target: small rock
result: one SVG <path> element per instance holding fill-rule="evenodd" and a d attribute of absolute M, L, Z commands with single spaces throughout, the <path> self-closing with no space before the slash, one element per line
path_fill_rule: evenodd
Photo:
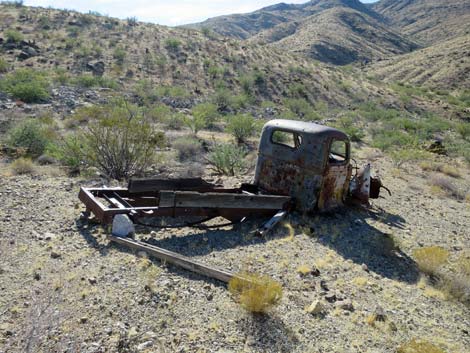
<path fill-rule="evenodd" d="M 55 234 L 50 232 L 46 232 L 44 235 L 44 239 L 50 241 L 48 240 L 53 240 L 51 239 L 55 238 Z"/>
<path fill-rule="evenodd" d="M 112 226 L 112 233 L 114 236 L 121 237 L 126 237 L 135 232 L 135 228 L 133 223 L 127 215 L 121 214 L 117 214 L 119 215 L 114 216 Z"/>
<path fill-rule="evenodd" d="M 331 303 L 336 301 L 337 299 L 336 294 L 334 293 L 327 293 L 325 296 L 325 300 L 326 300 Z"/>
<path fill-rule="evenodd" d="M 127 334 L 129 338 L 132 338 L 138 335 L 138 332 L 136 327 L 132 327 L 128 330 Z"/>
<path fill-rule="evenodd" d="M 137 351 L 142 351 L 152 346 L 153 346 L 153 341 L 149 341 L 151 340 L 144 342 L 138 345 L 137 347 Z"/>
<path fill-rule="evenodd" d="M 61 254 L 59 252 L 52 250 L 50 256 L 52 257 L 50 258 L 57 259 L 61 257 Z"/>
<path fill-rule="evenodd" d="M 339 301 L 335 303 L 335 307 L 342 309 L 342 310 L 351 311 L 351 312 L 354 311 L 354 308 L 351 300 L 347 299 L 346 299 Z"/>
<path fill-rule="evenodd" d="M 368 266 L 367 265 L 363 263 L 361 266 L 362 270 L 367 271 L 365 272 L 369 272 Z"/>
<path fill-rule="evenodd" d="M 322 304 L 322 302 L 318 300 L 317 300 L 313 302 L 312 303 L 306 310 L 306 312 L 315 315 L 320 314 L 324 312 L 325 310 L 326 309 L 324 304 Z"/>
<path fill-rule="evenodd" d="M 80 322 L 82 323 L 86 323 L 88 320 L 88 318 L 84 316 L 80 318 Z"/>
<path fill-rule="evenodd" d="M 88 279 L 89 283 L 93 285 L 97 283 L 97 279 L 95 277 L 91 277 L 89 278 Z"/>

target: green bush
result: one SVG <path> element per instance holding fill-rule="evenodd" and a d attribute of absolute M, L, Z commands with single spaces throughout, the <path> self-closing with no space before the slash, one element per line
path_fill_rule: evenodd
<path fill-rule="evenodd" d="M 84 150 L 84 158 L 88 164 L 97 168 L 104 174 L 111 178 L 119 180 L 143 173 L 155 161 L 156 149 L 162 141 L 161 133 L 156 133 L 150 123 L 143 115 L 139 108 L 116 102 L 112 105 L 102 107 L 102 113 L 99 119 L 91 123 L 84 135 L 86 146 Z"/>
<path fill-rule="evenodd" d="M 291 112 L 295 114 L 297 118 L 310 121 L 313 120 L 321 120 L 321 116 L 315 111 L 313 107 L 306 99 L 300 98 L 289 98 L 284 100 L 284 104 Z"/>
<path fill-rule="evenodd" d="M 233 98 L 229 90 L 225 88 L 219 88 L 216 92 L 213 98 L 213 103 L 216 105 L 219 112 L 223 112 L 228 110 L 232 108 L 233 102 Z"/>
<path fill-rule="evenodd" d="M 209 155 L 207 159 L 208 162 L 216 173 L 225 175 L 234 176 L 239 174 L 245 167 L 245 163 L 244 159 L 246 155 L 246 152 L 244 148 L 232 145 L 233 144 L 221 144 L 215 146 L 213 150 Z"/>
<path fill-rule="evenodd" d="M 23 101 L 27 103 L 38 103 L 46 100 L 50 97 L 49 92 L 49 84 L 44 73 L 36 71 L 32 69 L 18 69 L 6 75 L 0 82 L 0 90 L 9 93 L 15 98 Z"/>
<path fill-rule="evenodd" d="M 12 147 L 25 149 L 27 155 L 34 157 L 40 156 L 44 151 L 49 142 L 46 130 L 37 122 L 33 120 L 26 120 L 11 129 L 8 134 L 8 144 Z"/>
<path fill-rule="evenodd" d="M 21 157 L 13 162 L 11 165 L 11 169 L 14 174 L 16 175 L 31 174 L 35 171 L 35 167 L 31 159 Z"/>
<path fill-rule="evenodd" d="M 239 144 L 246 142 L 247 138 L 253 135 L 255 130 L 256 125 L 254 119 L 251 115 L 245 114 L 239 114 L 232 116 L 228 117 L 228 124 L 227 129 L 235 138 Z"/>
<path fill-rule="evenodd" d="M 201 143 L 197 138 L 191 137 L 186 136 L 178 138 L 172 143 L 172 147 L 178 152 L 178 159 L 182 162 L 197 158 L 202 152 L 202 148 Z"/>
<path fill-rule="evenodd" d="M 69 135 L 62 139 L 56 144 L 49 145 L 46 151 L 46 154 L 54 158 L 69 168 L 71 173 L 80 173 L 81 169 L 85 162 L 85 154 L 86 142 L 82 133 L 77 134 Z"/>
<path fill-rule="evenodd" d="M 114 80 L 109 78 L 96 76 L 85 74 L 78 76 L 72 80 L 72 84 L 73 83 L 78 86 L 87 88 L 98 87 L 116 89 L 119 87 L 118 83 Z"/>
<path fill-rule="evenodd" d="M 459 123 L 457 126 L 457 132 L 460 134 L 462 138 L 466 140 L 470 140 L 470 123 Z"/>
<path fill-rule="evenodd" d="M 171 97 L 186 98 L 190 96 L 189 92 L 183 87 L 179 86 L 160 86 L 155 88 L 154 92 L 157 97 Z"/>
<path fill-rule="evenodd" d="M 18 31 L 10 29 L 4 32 L 7 40 L 7 42 L 14 43 L 18 43 L 25 39 L 24 38 L 22 34 Z"/>
<path fill-rule="evenodd" d="M 207 126 L 207 123 L 203 115 L 198 115 L 196 116 L 185 116 L 184 121 L 184 123 L 195 135 L 201 130 Z"/>
<path fill-rule="evenodd" d="M 205 121 L 205 126 L 203 127 L 210 126 L 208 127 L 213 126 L 213 125 L 219 117 L 219 113 L 216 105 L 211 103 L 202 103 L 193 107 L 192 112 L 193 117 Z"/>
<path fill-rule="evenodd" d="M 178 51 L 181 44 L 181 41 L 175 38 L 169 38 L 165 41 L 165 45 L 166 49 L 172 52 L 174 52 Z"/>
<path fill-rule="evenodd" d="M 399 149 L 409 147 L 413 147 L 417 145 L 418 141 L 416 137 L 406 133 L 398 130 L 382 129 L 377 129 L 372 132 L 373 137 L 372 146 L 380 149 L 384 151 L 388 151 L 394 149 Z"/>
<path fill-rule="evenodd" d="M 364 128 L 358 124 L 357 120 L 353 119 L 352 117 L 346 116 L 347 117 L 343 117 L 339 118 L 335 125 L 335 127 L 343 131 L 348 135 L 351 140 L 351 141 L 358 142 L 362 140 L 365 136 Z"/>
<path fill-rule="evenodd" d="M 5 59 L 0 57 L 0 73 L 4 73 L 8 71 L 9 67 L 10 67 L 8 63 Z"/>
<path fill-rule="evenodd" d="M 162 104 L 158 104 L 148 109 L 148 110 L 145 115 L 155 122 L 167 122 L 171 115 L 172 115 L 171 108 L 166 105 Z"/>
<path fill-rule="evenodd" d="M 127 53 L 125 49 L 121 47 L 117 47 L 114 51 L 113 53 L 113 57 L 117 62 L 119 65 L 123 65 L 126 57 Z"/>

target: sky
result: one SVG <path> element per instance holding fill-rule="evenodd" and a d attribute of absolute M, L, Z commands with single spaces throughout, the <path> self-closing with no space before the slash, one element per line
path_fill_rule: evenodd
<path fill-rule="evenodd" d="M 140 21 L 157 23 L 164 25 L 173 26 L 203 21 L 208 18 L 226 14 L 251 12 L 260 8 L 281 2 L 292 3 L 304 3 L 308 0 L 214 0 L 123 0 L 86 0 L 76 1 L 54 0 L 25 0 L 24 4 L 30 6 L 54 7 L 55 8 L 76 10 L 81 12 L 96 11 L 102 14 L 124 19 L 131 17 L 135 17 Z M 360 0 L 368 4 L 377 0 Z"/>

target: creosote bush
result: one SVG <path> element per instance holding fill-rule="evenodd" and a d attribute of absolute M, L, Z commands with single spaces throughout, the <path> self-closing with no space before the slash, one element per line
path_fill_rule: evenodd
<path fill-rule="evenodd" d="M 397 349 L 397 353 L 445 353 L 445 351 L 444 351 L 438 347 L 427 341 L 418 339 L 414 339 L 409 342 L 402 345 Z"/>
<path fill-rule="evenodd" d="M 234 136 L 236 140 L 239 144 L 246 142 L 247 138 L 253 135 L 256 127 L 254 118 L 250 115 L 246 114 L 239 114 L 232 116 L 228 117 L 228 123 L 227 130 Z"/>
<path fill-rule="evenodd" d="M 182 162 L 193 159 L 197 159 L 197 158 L 202 152 L 202 148 L 201 143 L 198 139 L 191 137 L 181 137 L 176 139 L 172 143 L 172 147 L 178 151 L 178 159 Z"/>
<path fill-rule="evenodd" d="M 83 137 L 85 145 L 83 152 L 86 163 L 97 168 L 104 174 L 111 178 L 119 180 L 143 173 L 155 161 L 156 147 L 161 147 L 165 144 L 164 139 L 164 134 L 155 131 L 150 123 L 138 108 L 118 101 L 116 105 L 103 106 L 99 119 L 91 122 Z"/>
<path fill-rule="evenodd" d="M 235 276 L 230 280 L 228 288 L 231 294 L 235 296 L 243 308 L 252 313 L 265 313 L 271 308 L 279 303 L 282 298 L 282 287 L 280 284 L 269 277 L 256 274 L 243 272 Z"/>
<path fill-rule="evenodd" d="M 11 167 L 12 172 L 16 175 L 31 174 L 33 173 L 35 169 L 32 160 L 28 158 L 24 158 L 22 157 L 12 162 Z"/>
<path fill-rule="evenodd" d="M 30 69 L 18 69 L 6 75 L 0 82 L 0 90 L 10 94 L 15 98 L 28 103 L 37 103 L 45 101 L 49 98 L 49 84 L 44 73 Z"/>
<path fill-rule="evenodd" d="M 416 263 L 419 269 L 423 272 L 429 275 L 435 275 L 437 270 L 446 262 L 449 256 L 449 252 L 441 247 L 437 246 L 430 247 L 425 247 L 413 250 L 413 256 Z"/>
<path fill-rule="evenodd" d="M 25 150 L 27 155 L 33 157 L 37 157 L 41 155 L 44 151 L 49 142 L 47 134 L 45 130 L 41 125 L 41 124 L 34 120 L 27 120 L 14 127 L 9 131 L 9 136 L 7 141 L 9 146 L 16 148 L 20 148 Z"/>
<path fill-rule="evenodd" d="M 207 159 L 208 162 L 212 167 L 216 173 L 224 175 L 234 176 L 239 174 L 245 167 L 245 163 L 244 159 L 246 155 L 246 152 L 244 148 L 236 146 L 229 144 L 219 144 L 221 145 L 216 145 L 212 151 L 209 155 Z"/>

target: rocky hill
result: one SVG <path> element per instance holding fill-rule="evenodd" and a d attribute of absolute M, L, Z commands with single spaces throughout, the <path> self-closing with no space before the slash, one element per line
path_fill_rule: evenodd
<path fill-rule="evenodd" d="M 298 21 L 290 22 L 259 33 L 252 39 L 259 43 L 271 43 L 274 47 L 287 49 L 292 52 L 299 52 L 313 59 L 338 65 L 343 65 L 358 62 L 365 62 L 378 59 L 383 59 L 391 56 L 410 52 L 418 47 L 415 43 L 390 30 L 376 18 L 354 9 L 347 7 L 334 7 Z"/>
<path fill-rule="evenodd" d="M 253 38 L 260 43 L 276 43 L 280 46 L 296 52 L 301 52 L 311 58 L 338 65 L 386 58 L 398 54 L 405 54 L 420 47 L 430 45 L 439 41 L 469 33 L 470 9 L 468 1 L 460 0 L 442 1 L 424 0 L 397 1 L 391 0 L 382 0 L 372 5 L 365 5 L 355 0 L 317 0 L 298 5 L 279 4 L 264 8 L 251 13 L 217 17 L 190 26 L 194 28 L 207 28 L 224 36 L 244 39 Z"/>
<path fill-rule="evenodd" d="M 440 41 L 470 33 L 470 2 L 466 0 L 452 0 L 448 1 L 430 0 L 381 0 L 373 5 L 373 9 L 384 17 L 389 24 L 393 26 L 403 34 L 415 39 L 420 43 L 427 45 Z"/>

